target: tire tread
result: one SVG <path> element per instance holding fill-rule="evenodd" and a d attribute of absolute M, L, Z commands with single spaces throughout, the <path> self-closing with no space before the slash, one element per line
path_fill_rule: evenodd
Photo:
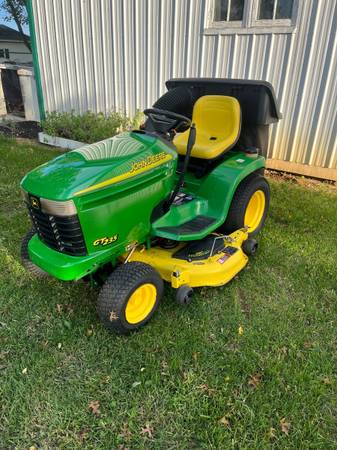
<path fill-rule="evenodd" d="M 118 266 L 108 278 L 102 288 L 98 296 L 97 309 L 100 319 L 105 327 L 110 330 L 112 329 L 120 334 L 126 334 L 146 323 L 156 310 L 163 291 L 163 281 L 157 272 L 150 265 L 135 261 Z M 122 311 L 124 307 L 125 301 L 136 288 L 140 285 L 139 281 L 151 278 L 157 289 L 157 301 L 155 306 L 147 318 L 139 324 L 132 325 L 127 323 L 121 316 Z M 111 313 L 116 313 L 116 318 L 111 319 Z"/>
<path fill-rule="evenodd" d="M 220 230 L 227 233 L 231 233 L 243 227 L 245 223 L 243 223 L 246 206 L 253 192 L 257 190 L 256 187 L 263 188 L 266 196 L 266 205 L 264 215 L 260 225 L 255 231 L 249 234 L 249 236 L 254 236 L 260 231 L 264 224 L 269 206 L 270 192 L 268 183 L 263 175 L 254 172 L 243 180 L 239 185 L 234 194 L 227 216 L 226 220 L 220 228 Z"/>
<path fill-rule="evenodd" d="M 21 262 L 25 269 L 31 274 L 35 277 L 40 278 L 47 276 L 48 276 L 48 273 L 46 272 L 31 261 L 29 256 L 28 247 L 29 242 L 36 233 L 35 229 L 33 228 L 29 230 L 23 238 L 21 244 Z"/>

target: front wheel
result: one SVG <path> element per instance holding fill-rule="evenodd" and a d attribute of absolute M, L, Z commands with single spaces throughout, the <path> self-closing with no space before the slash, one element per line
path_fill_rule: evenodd
<path fill-rule="evenodd" d="M 231 205 L 225 223 L 221 226 L 220 231 L 228 234 L 246 226 L 250 237 L 254 236 L 260 231 L 264 224 L 268 212 L 270 199 L 270 189 L 267 180 L 262 176 L 257 174 L 253 174 L 242 181 L 238 187 L 233 197 Z"/>
<path fill-rule="evenodd" d="M 156 310 L 163 293 L 163 282 L 158 272 L 149 265 L 139 262 L 131 262 L 119 266 L 108 278 L 104 284 L 99 294 L 97 308 L 99 317 L 103 324 L 108 330 L 112 330 L 120 334 L 127 334 L 146 324 L 150 319 Z"/>
<path fill-rule="evenodd" d="M 21 262 L 25 269 L 32 275 L 37 278 L 40 278 L 48 276 L 48 273 L 46 272 L 42 269 L 32 262 L 29 256 L 28 247 L 29 242 L 36 233 L 36 232 L 33 228 L 29 231 L 28 231 L 22 240 L 21 245 Z"/>

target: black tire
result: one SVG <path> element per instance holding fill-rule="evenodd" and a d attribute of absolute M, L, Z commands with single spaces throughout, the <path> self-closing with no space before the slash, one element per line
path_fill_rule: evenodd
<path fill-rule="evenodd" d="M 249 232 L 250 237 L 255 236 L 262 228 L 265 222 L 269 207 L 270 199 L 270 189 L 267 180 L 261 175 L 254 173 L 243 180 L 239 185 L 233 197 L 225 223 L 218 229 L 221 233 L 229 234 L 245 226 L 244 220 L 247 207 L 250 200 L 254 193 L 261 190 L 264 194 L 265 200 L 264 212 L 258 226 L 253 231 Z"/>
<path fill-rule="evenodd" d="M 147 323 L 155 312 L 162 297 L 163 293 L 163 282 L 158 272 L 149 265 L 139 262 L 131 262 L 119 266 L 108 278 L 101 289 L 98 297 L 97 308 L 99 317 L 103 325 L 109 330 L 115 331 L 119 334 L 127 334 L 141 327 Z M 134 323 L 130 323 L 126 317 L 126 310 L 129 299 L 137 289 L 146 284 L 154 285 L 156 292 L 156 296 L 154 305 L 148 314 L 141 321 Z"/>
<path fill-rule="evenodd" d="M 33 228 L 29 231 L 28 231 L 22 240 L 21 245 L 21 262 L 25 269 L 36 278 L 40 278 L 48 276 L 49 274 L 39 267 L 32 262 L 29 257 L 28 246 L 29 242 L 31 239 L 36 233 L 36 232 Z"/>
<path fill-rule="evenodd" d="M 250 238 L 243 242 L 242 247 L 243 252 L 248 256 L 252 256 L 256 254 L 258 247 L 258 242 L 254 239 L 250 239 Z"/>
<path fill-rule="evenodd" d="M 183 306 L 187 306 L 191 303 L 193 295 L 193 288 L 188 285 L 183 285 L 176 289 L 176 300 L 179 305 Z"/>

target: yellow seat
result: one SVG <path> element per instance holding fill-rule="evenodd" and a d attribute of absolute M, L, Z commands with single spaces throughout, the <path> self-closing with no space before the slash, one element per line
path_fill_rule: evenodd
<path fill-rule="evenodd" d="M 213 159 L 218 157 L 233 146 L 239 137 L 241 124 L 241 111 L 239 102 L 233 97 L 218 95 L 201 96 L 194 104 L 192 121 L 196 127 L 196 140 L 190 156 L 203 159 Z M 180 155 L 185 155 L 189 134 L 189 130 L 176 135 L 173 141 Z"/>

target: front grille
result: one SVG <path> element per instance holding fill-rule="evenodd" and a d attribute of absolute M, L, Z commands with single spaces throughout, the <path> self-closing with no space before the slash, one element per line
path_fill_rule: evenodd
<path fill-rule="evenodd" d="M 60 252 L 74 256 L 86 255 L 87 253 L 82 231 L 77 214 L 65 217 L 50 215 L 45 213 L 28 205 L 29 212 L 34 226 L 40 239 L 48 246 Z"/>

